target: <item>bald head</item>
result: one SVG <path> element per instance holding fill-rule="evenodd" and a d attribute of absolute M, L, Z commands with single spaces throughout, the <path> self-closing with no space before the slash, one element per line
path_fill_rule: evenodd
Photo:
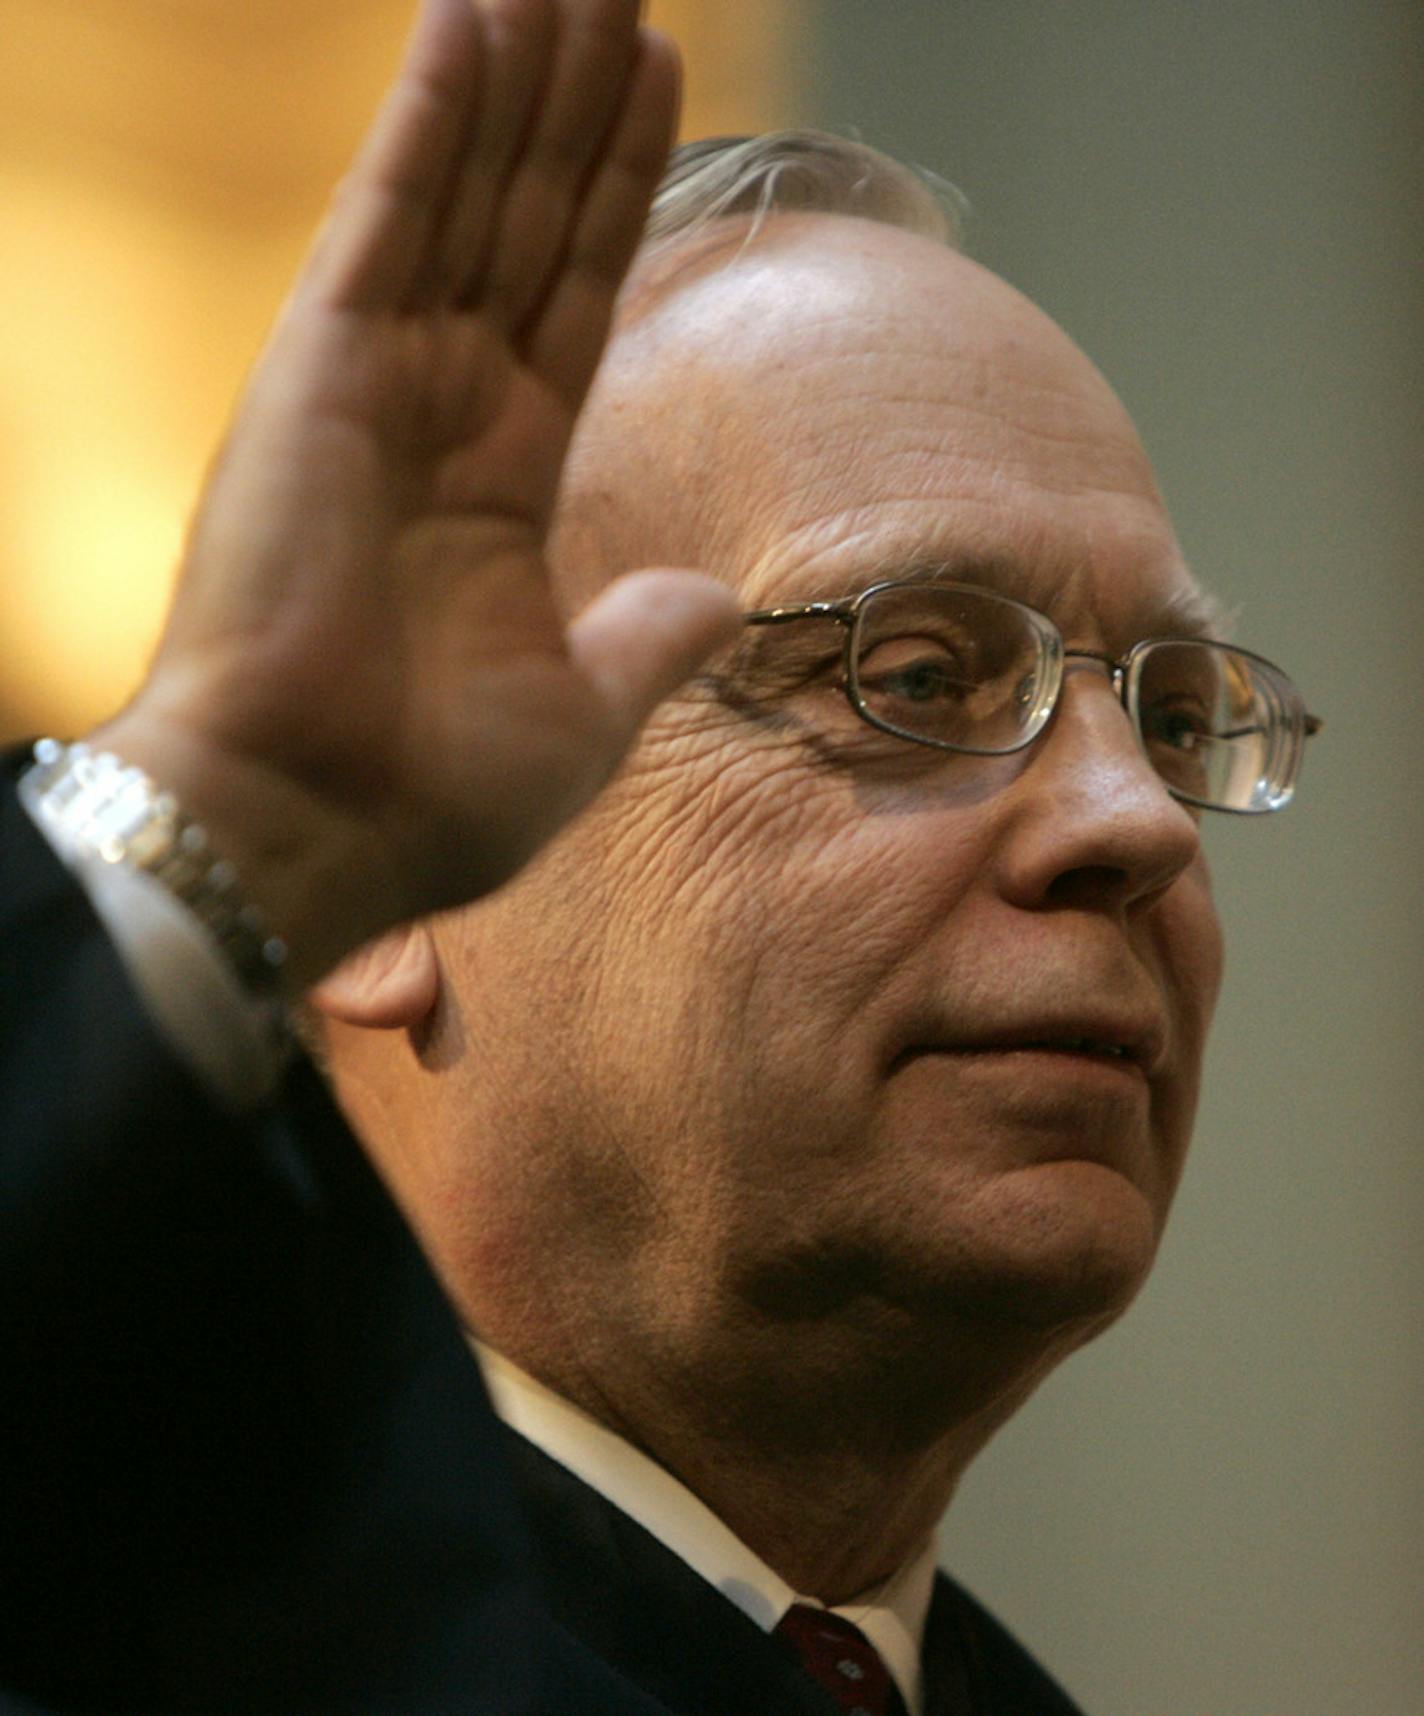
<path fill-rule="evenodd" d="M 1057 460 L 1054 480 L 1067 494 L 1109 486 L 1139 502 L 1139 525 L 1161 550 L 1165 520 L 1152 474 L 1130 421 L 1103 378 L 1065 335 L 1018 291 L 940 241 L 881 223 L 837 214 L 781 212 L 755 224 L 739 216 L 702 229 L 681 248 L 660 248 L 634 272 L 608 353 L 580 426 L 566 475 L 552 553 L 573 607 L 581 605 L 610 574 L 644 564 L 688 565 L 738 581 L 762 563 L 773 581 L 787 554 L 786 527 L 808 534 L 832 514 L 866 430 L 864 406 L 868 396 L 953 395 L 963 427 L 953 445 L 902 436 L 897 455 L 909 490 L 929 466 L 964 457 L 966 446 L 1006 484 L 1039 462 L 1032 440 L 1015 435 L 1014 416 L 1034 418 L 1033 434 L 1081 452 Z M 796 496 L 799 517 L 788 520 L 784 503 Z"/>

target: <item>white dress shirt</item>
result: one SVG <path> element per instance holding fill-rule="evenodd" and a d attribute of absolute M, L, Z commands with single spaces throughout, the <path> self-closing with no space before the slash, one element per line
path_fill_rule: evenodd
<path fill-rule="evenodd" d="M 675 1477 L 625 1440 L 483 1344 L 475 1343 L 495 1410 L 506 1423 L 640 1524 L 766 1632 L 772 1632 L 792 1604 L 826 1608 L 818 1599 L 795 1591 Z M 856 1625 L 875 1647 L 913 1716 L 922 1716 L 921 1647 L 936 1572 L 934 1537 L 890 1579 L 831 1611 Z"/>

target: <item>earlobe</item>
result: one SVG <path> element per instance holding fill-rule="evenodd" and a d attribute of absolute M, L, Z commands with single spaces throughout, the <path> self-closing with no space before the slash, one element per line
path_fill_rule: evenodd
<path fill-rule="evenodd" d="M 439 966 L 433 941 L 425 925 L 417 923 L 399 926 L 348 956 L 311 990 L 309 998 L 313 1006 L 331 1018 L 371 1029 L 408 1029 L 418 1026 L 433 1011 L 439 991 Z"/>

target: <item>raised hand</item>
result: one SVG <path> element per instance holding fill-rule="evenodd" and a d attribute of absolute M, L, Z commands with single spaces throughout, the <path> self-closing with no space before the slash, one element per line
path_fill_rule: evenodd
<path fill-rule="evenodd" d="M 696 574 L 646 571 L 617 581 L 566 630 L 541 553 L 565 453 L 674 130 L 678 73 L 672 46 L 638 25 L 636 0 L 424 0 L 403 64 L 251 381 L 197 517 L 167 629 L 146 686 L 96 740 L 143 767 L 200 817 L 290 948 L 298 987 L 390 924 L 475 897 L 505 880 L 599 789 L 647 714 L 736 623 L 730 596 Z"/>

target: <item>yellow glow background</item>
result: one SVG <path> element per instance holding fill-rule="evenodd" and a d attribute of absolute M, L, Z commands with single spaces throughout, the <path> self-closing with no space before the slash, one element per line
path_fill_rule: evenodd
<path fill-rule="evenodd" d="M 412 11 L 408 0 L 5 0 L 0 89 L 0 738 L 42 731 L 75 735 L 110 713 L 136 685 L 160 623 L 188 512 L 237 390 L 300 259 L 308 236 L 393 66 Z M 798 0 L 654 0 L 650 17 L 681 41 L 687 65 L 686 136 L 785 124 L 796 97 L 791 80 Z"/>

